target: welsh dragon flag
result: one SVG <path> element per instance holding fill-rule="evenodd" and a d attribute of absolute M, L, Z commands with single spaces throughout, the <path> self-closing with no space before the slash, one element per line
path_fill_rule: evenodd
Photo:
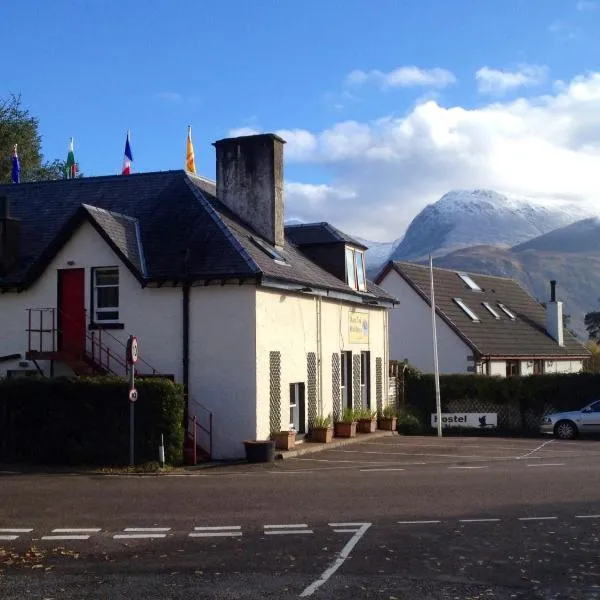
<path fill-rule="evenodd" d="M 74 150 L 74 145 L 73 138 L 71 138 L 70 141 L 68 154 L 66 164 L 66 178 L 68 179 L 75 178 L 78 170 L 78 166 L 75 161 Z"/>

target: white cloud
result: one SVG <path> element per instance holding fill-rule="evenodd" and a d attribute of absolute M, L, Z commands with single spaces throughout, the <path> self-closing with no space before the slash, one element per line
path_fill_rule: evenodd
<path fill-rule="evenodd" d="M 480 68 L 475 75 L 479 92 L 491 94 L 502 94 L 509 90 L 515 89 L 521 87 L 528 87 L 540 85 L 546 82 L 548 75 L 548 67 L 540 65 L 522 65 L 515 71 L 504 71 L 493 69 L 487 66 Z"/>
<path fill-rule="evenodd" d="M 598 8 L 598 2 L 589 0 L 579 0 L 576 5 L 576 9 L 581 12 L 594 11 Z"/>
<path fill-rule="evenodd" d="M 343 121 L 321 131 L 292 130 L 293 134 L 278 132 L 286 139 L 285 156 L 289 164 L 286 191 L 286 215 L 307 220 L 326 220 L 351 234 L 374 240 L 391 240 L 400 236 L 413 217 L 427 204 L 435 201 L 451 189 L 486 188 L 549 202 L 564 200 L 577 201 L 597 212 L 600 205 L 600 76 L 600 72 L 578 76 L 569 82 L 556 82 L 553 94 L 492 103 L 476 108 L 442 105 L 436 100 L 426 99 L 418 102 L 401 117 L 385 116 L 369 122 Z M 288 176 L 295 163 L 318 163 L 327 183 L 319 185 L 292 181 Z"/>
<path fill-rule="evenodd" d="M 421 86 L 429 87 L 442 88 L 456 83 L 456 78 L 453 73 L 445 69 L 440 68 L 424 69 L 414 66 L 403 66 L 386 73 L 379 70 L 373 70 L 367 71 L 359 70 L 355 70 L 348 74 L 346 78 L 346 84 L 350 86 L 360 86 L 370 82 L 374 82 L 384 88 L 397 87 L 417 87 Z"/>
<path fill-rule="evenodd" d="M 260 129 L 252 127 L 242 127 L 229 130 L 228 135 L 231 137 L 237 137 L 253 135 L 260 133 Z"/>

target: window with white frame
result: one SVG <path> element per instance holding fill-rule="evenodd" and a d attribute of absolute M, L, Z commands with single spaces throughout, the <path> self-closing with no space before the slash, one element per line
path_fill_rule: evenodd
<path fill-rule="evenodd" d="M 118 267 L 103 267 L 93 269 L 93 305 L 94 321 L 103 323 L 119 321 L 119 272 Z"/>
<path fill-rule="evenodd" d="M 475 322 L 479 322 L 479 318 L 465 303 L 461 298 L 454 298 L 455 303 Z"/>
<path fill-rule="evenodd" d="M 366 274 L 364 252 L 354 248 L 346 247 L 345 253 L 347 281 L 348 285 L 352 288 L 359 291 L 367 291 L 366 278 Z"/>
<path fill-rule="evenodd" d="M 498 303 L 499 308 L 512 320 L 516 320 L 516 315 L 503 304 L 502 303 Z"/>
<path fill-rule="evenodd" d="M 496 310 L 487 302 L 482 302 L 482 304 L 490 313 L 495 319 L 499 320 L 500 316 Z"/>
<path fill-rule="evenodd" d="M 459 271 L 458 275 L 461 279 L 471 290 L 476 291 L 483 291 L 468 274 Z"/>

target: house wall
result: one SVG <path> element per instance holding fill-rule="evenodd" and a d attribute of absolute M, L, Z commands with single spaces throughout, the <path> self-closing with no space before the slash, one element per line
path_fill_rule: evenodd
<path fill-rule="evenodd" d="M 270 352 L 280 352 L 281 368 L 281 410 L 280 429 L 287 429 L 289 425 L 289 387 L 291 383 L 304 382 L 306 387 L 306 416 L 310 416 L 308 385 L 308 353 L 314 352 L 317 360 L 321 354 L 320 369 L 317 365 L 317 376 L 316 413 L 323 415 L 333 414 L 334 383 L 333 374 L 333 354 L 339 355 L 340 351 L 351 351 L 360 355 L 360 351 L 370 351 L 370 371 L 371 409 L 376 410 L 376 358 L 382 358 L 382 394 L 384 404 L 387 398 L 388 382 L 387 309 L 379 309 L 356 307 L 357 311 L 367 313 L 369 321 L 369 337 L 367 343 L 351 343 L 349 331 L 349 313 L 354 310 L 354 305 L 308 296 L 303 296 L 259 288 L 257 292 L 256 317 L 257 328 L 256 353 L 257 420 L 257 437 L 264 439 L 270 435 Z M 319 344 L 317 327 L 319 306 L 321 313 L 321 343 Z"/>
<path fill-rule="evenodd" d="M 196 415 L 202 425 L 207 425 L 207 414 L 197 403 L 201 404 L 213 413 L 213 458 L 217 459 L 243 457 L 244 453 L 243 440 L 257 438 L 256 395 L 256 288 L 252 286 L 237 286 L 218 286 L 192 287 L 190 293 L 190 352 L 189 383 L 190 411 Z"/>
<path fill-rule="evenodd" d="M 84 223 L 64 246 L 35 284 L 25 292 L 19 293 L 10 292 L 0 295 L 0 356 L 16 353 L 24 355 L 28 347 L 27 332 L 27 308 L 57 307 L 57 270 L 67 268 L 85 268 L 85 305 L 89 316 L 91 291 L 90 286 L 91 268 L 96 267 L 119 266 L 119 320 L 126 327 L 122 330 L 103 331 L 103 340 L 115 353 L 124 358 L 125 353 L 124 346 L 130 333 L 137 336 L 139 344 L 140 357 L 160 372 L 174 375 L 177 380 L 181 380 L 182 332 L 182 310 L 181 289 L 169 288 L 143 288 L 133 275 L 119 260 L 116 255 L 90 224 Z M 18 361 L 0 363 L 0 377 L 9 369 L 17 368 Z M 55 364 L 55 374 L 69 374 L 70 370 L 63 365 Z M 139 372 L 151 372 L 151 368 L 143 363 L 139 363 Z M 49 375 L 49 363 L 44 361 L 39 363 L 45 373 Z M 50 334 L 45 334 L 43 347 L 49 349 Z M 49 326 L 50 322 L 49 316 L 43 326 Z M 115 364 L 115 369 L 121 372 L 121 367 Z M 74 265 L 67 265 L 68 261 L 74 261 Z"/>
<path fill-rule="evenodd" d="M 576 373 L 580 372 L 583 368 L 583 361 L 579 360 L 562 360 L 550 361 L 546 360 L 544 365 L 545 373 Z"/>
<path fill-rule="evenodd" d="M 408 358 L 410 364 L 425 372 L 434 372 L 432 328 L 431 323 L 431 307 L 392 269 L 379 285 L 385 290 L 400 300 L 400 306 L 390 310 L 389 336 L 390 357 L 393 361 Z M 473 352 L 440 317 L 436 314 L 436 332 L 438 344 L 438 361 L 440 373 L 467 373 L 467 368 L 471 363 L 467 359 Z"/>

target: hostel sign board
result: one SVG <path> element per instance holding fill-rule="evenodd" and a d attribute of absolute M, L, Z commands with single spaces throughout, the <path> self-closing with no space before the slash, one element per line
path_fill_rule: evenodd
<path fill-rule="evenodd" d="M 349 338 L 349 343 L 369 343 L 369 313 L 360 311 L 348 312 Z"/>
<path fill-rule="evenodd" d="M 497 413 L 441 413 L 442 427 L 454 427 L 475 428 L 480 429 L 497 427 Z M 431 413 L 431 426 L 437 429 L 437 413 Z"/>

